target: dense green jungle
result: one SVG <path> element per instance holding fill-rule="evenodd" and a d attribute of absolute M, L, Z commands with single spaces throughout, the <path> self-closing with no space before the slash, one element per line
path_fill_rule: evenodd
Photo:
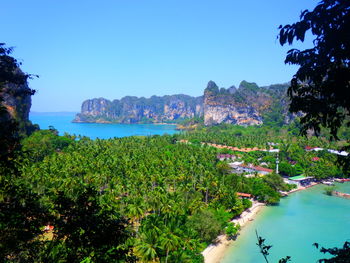
<path fill-rule="evenodd" d="M 261 165 L 275 170 L 277 153 L 262 151 L 239 152 L 211 147 L 201 142 L 222 144 L 244 148 L 248 147 L 269 148 L 273 141 L 275 148 L 279 148 L 280 174 L 286 176 L 305 174 L 320 178 L 345 176 L 336 165 L 336 156 L 325 151 L 307 153 L 304 146 L 315 146 L 334 149 L 339 143 L 330 142 L 324 137 L 298 137 L 295 133 L 295 123 L 289 126 L 277 127 L 266 126 L 246 127 L 230 125 L 198 126 L 196 130 L 182 132 L 174 135 L 152 136 L 145 137 L 137 136 L 103 140 L 71 135 L 59 136 L 55 129 L 37 131 L 21 140 L 21 149 L 15 160 L 15 167 L 6 171 L 12 187 L 2 192 L 11 191 L 10 209 L 7 215 L 11 226 L 18 225 L 18 231 L 10 228 L 7 236 L 2 237 L 2 256 L 10 262 L 103 262 L 203 262 L 201 251 L 220 234 L 226 233 L 235 237 L 240 226 L 228 222 L 253 204 L 250 200 L 238 198 L 237 192 L 250 193 L 256 200 L 270 204 L 277 204 L 281 196 L 280 191 L 287 191 L 294 187 L 284 183 L 281 176 L 273 173 L 261 177 L 257 175 L 249 178 L 232 173 L 227 161 L 219 161 L 217 154 L 229 153 L 248 164 Z M 33 217 L 24 229 L 19 227 L 24 216 Z M 52 231 L 43 231 L 46 224 L 54 227 Z M 16 235 L 16 243 L 10 243 Z M 318 157 L 318 162 L 313 161 L 313 157 Z"/>
<path fill-rule="evenodd" d="M 187 130 L 174 135 L 152 136 L 145 137 L 137 136 L 101 140 L 67 134 L 61 137 L 53 127 L 48 130 L 41 130 L 27 122 L 31 103 L 30 96 L 36 92 L 29 88 L 27 80 L 36 76 L 20 71 L 21 63 L 11 56 L 13 49 L 0 44 L 0 262 L 59 262 L 63 263 L 158 262 L 205 262 L 201 252 L 223 232 L 231 238 L 237 237 L 240 226 L 231 224 L 230 220 L 252 206 L 252 202 L 258 201 L 277 206 L 283 192 L 291 190 L 295 185 L 284 183 L 283 177 L 299 175 L 313 176 L 317 180 L 332 177 L 348 177 L 350 169 L 350 159 L 327 150 L 349 149 L 350 75 L 350 5 L 348 0 L 321 0 L 313 11 L 305 10 L 300 13 L 300 21 L 279 27 L 278 41 L 282 45 L 304 40 L 306 35 L 313 37 L 313 47 L 303 50 L 289 49 L 284 63 L 299 66 L 288 87 L 289 112 L 294 116 L 286 123 L 281 105 L 273 105 L 270 112 L 264 112 L 265 116 L 260 116 L 264 124 L 246 127 L 222 124 L 213 126 L 204 126 L 201 117 L 181 123 Z M 279 163 L 279 173 L 271 172 L 262 176 L 257 174 L 250 176 L 233 173 L 230 165 L 231 156 L 247 165 L 257 165 L 275 171 L 278 157 Z M 345 241 L 343 248 L 325 249 L 313 244 L 323 253 L 333 257 L 318 262 L 350 262 L 350 242 Z M 266 263 L 271 245 L 265 245 L 265 239 L 257 235 L 257 244 Z M 225 103 L 228 97 L 225 90 L 221 91 L 215 92 Z M 237 193 L 251 194 L 253 200 L 241 199 Z M 219 154 L 230 154 L 230 161 L 221 159 Z M 248 90 L 255 93 L 255 86 L 247 86 Z M 240 102 L 247 97 L 235 95 Z M 236 146 L 235 150 L 218 146 Z M 287 257 L 278 262 L 285 263 L 291 259 Z M 279 151 L 262 151 L 277 147 Z M 318 151 L 311 151 L 312 147 L 323 148 Z M 246 148 L 257 148 L 248 152 Z M 300 130 L 304 136 L 299 136 Z M 251 36 L 258 39 L 258 35 Z"/>

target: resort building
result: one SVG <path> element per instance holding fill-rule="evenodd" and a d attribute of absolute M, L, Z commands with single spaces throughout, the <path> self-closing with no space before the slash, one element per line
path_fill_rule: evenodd
<path fill-rule="evenodd" d="M 317 147 L 305 146 L 305 150 L 308 151 L 321 151 L 325 149 L 318 147 Z"/>
<path fill-rule="evenodd" d="M 347 156 L 350 154 L 348 152 L 344 151 L 339 151 L 328 149 L 327 151 L 330 153 L 343 156 Z"/>
<path fill-rule="evenodd" d="M 339 151 L 330 149 L 326 149 L 318 147 L 315 147 L 305 146 L 305 150 L 308 151 L 320 151 L 325 150 L 329 152 L 330 153 L 343 156 L 348 156 L 349 154 L 348 152 L 344 151 Z"/>
<path fill-rule="evenodd" d="M 236 158 L 236 156 L 235 155 L 227 154 L 218 154 L 217 157 L 217 159 L 221 160 L 219 161 L 230 160 L 235 160 Z"/>
<path fill-rule="evenodd" d="M 274 170 L 259 166 L 247 165 L 245 165 L 241 163 L 237 164 L 233 163 L 229 165 L 233 168 L 233 173 L 256 173 L 260 175 L 264 175 L 274 172 L 272 171 Z"/>
<path fill-rule="evenodd" d="M 304 187 L 310 185 L 310 183 L 314 181 L 314 177 L 306 177 L 302 175 L 298 175 L 300 176 L 296 176 L 287 178 L 284 179 L 285 183 L 292 184 L 296 184 L 299 188 L 300 186 Z"/>
<path fill-rule="evenodd" d="M 245 198 L 249 199 L 252 198 L 252 195 L 247 193 L 243 193 L 237 192 L 237 196 L 241 198 Z"/>
<path fill-rule="evenodd" d="M 273 153 L 277 153 L 281 150 L 277 149 L 270 149 L 268 150 L 266 151 L 268 152 Z"/>

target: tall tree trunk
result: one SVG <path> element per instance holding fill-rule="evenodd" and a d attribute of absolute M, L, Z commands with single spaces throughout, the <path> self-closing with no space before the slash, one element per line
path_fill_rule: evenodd
<path fill-rule="evenodd" d="M 165 263 L 167 263 L 169 251 L 169 249 L 167 249 L 166 256 Z"/>
<path fill-rule="evenodd" d="M 206 189 L 205 202 L 207 205 L 208 201 L 208 192 L 209 192 L 207 187 Z"/>

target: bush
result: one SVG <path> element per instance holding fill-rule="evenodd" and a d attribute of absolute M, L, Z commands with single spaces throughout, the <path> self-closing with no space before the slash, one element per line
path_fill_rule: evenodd
<path fill-rule="evenodd" d="M 240 226 L 239 224 L 235 224 L 231 222 L 230 222 L 227 227 L 225 231 L 228 238 L 229 239 L 236 239 L 238 235 L 239 229 L 240 231 Z"/>
<path fill-rule="evenodd" d="M 219 235 L 221 230 L 222 230 L 220 221 L 215 217 L 214 213 L 210 210 L 204 210 L 195 214 L 191 217 L 190 218 L 188 222 L 188 227 L 195 230 L 197 233 L 199 238 L 203 241 L 209 243 L 213 240 Z"/>

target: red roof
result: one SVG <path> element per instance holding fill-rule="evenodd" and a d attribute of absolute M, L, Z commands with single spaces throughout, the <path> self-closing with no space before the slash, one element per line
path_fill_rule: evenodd
<path fill-rule="evenodd" d="M 252 195 L 247 193 L 243 193 L 237 192 L 238 197 L 239 196 L 246 197 L 251 197 Z"/>
<path fill-rule="evenodd" d="M 53 225 L 47 225 L 44 227 L 44 231 L 53 231 L 54 227 Z"/>
<path fill-rule="evenodd" d="M 318 157 L 312 157 L 312 161 L 319 161 L 321 159 Z"/>
<path fill-rule="evenodd" d="M 257 166 L 252 167 L 256 170 L 260 171 L 264 171 L 267 172 L 272 173 L 273 171 L 274 170 L 263 167 L 259 166 Z"/>
<path fill-rule="evenodd" d="M 274 172 L 273 171 L 272 169 L 264 168 L 266 167 L 257 166 L 253 166 L 239 165 L 242 167 L 248 168 L 258 171 L 262 171 L 270 173 Z"/>
<path fill-rule="evenodd" d="M 315 148 L 316 147 L 306 146 L 305 145 L 305 150 L 311 150 Z"/>

